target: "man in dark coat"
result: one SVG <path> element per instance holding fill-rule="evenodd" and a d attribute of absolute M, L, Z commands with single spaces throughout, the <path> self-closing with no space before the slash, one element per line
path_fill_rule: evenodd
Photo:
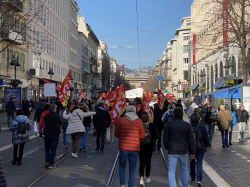
<path fill-rule="evenodd" d="M 159 137 L 157 143 L 157 147 L 159 151 L 161 147 L 162 131 L 164 129 L 164 125 L 161 119 L 163 115 L 163 113 L 158 104 L 159 103 L 155 103 L 154 106 L 154 121 L 153 121 L 155 124 L 157 128 L 159 133 Z"/>
<path fill-rule="evenodd" d="M 105 137 L 107 129 L 110 125 L 111 123 L 111 119 L 109 111 L 108 111 L 104 108 L 104 104 L 103 104 L 102 100 L 98 100 L 98 107 L 96 111 L 96 115 L 93 118 L 94 127 L 96 130 L 97 135 L 96 144 L 96 149 L 98 152 L 100 148 L 100 154 L 104 154 L 103 150 L 104 152 Z M 100 146 L 100 138 L 101 140 L 101 149 Z"/>
<path fill-rule="evenodd" d="M 39 107 L 37 109 L 34 116 L 34 121 L 36 121 L 38 126 L 39 126 L 39 122 L 40 122 L 41 115 L 45 110 L 44 104 L 46 103 L 42 102 L 41 102 Z M 41 131 L 40 136 L 41 139 L 43 134 L 43 133 Z"/>
<path fill-rule="evenodd" d="M 15 102 L 11 100 L 13 99 L 11 97 L 10 99 L 7 103 L 6 105 L 7 119 L 7 123 L 9 128 L 10 126 L 10 117 L 12 117 L 12 121 L 14 117 L 14 113 L 16 110 Z"/>
<path fill-rule="evenodd" d="M 22 109 L 23 109 L 25 115 L 29 117 L 29 110 L 30 104 L 28 100 L 26 100 L 23 105 Z"/>

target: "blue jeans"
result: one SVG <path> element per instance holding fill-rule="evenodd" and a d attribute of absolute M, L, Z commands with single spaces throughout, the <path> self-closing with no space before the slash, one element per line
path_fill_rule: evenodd
<path fill-rule="evenodd" d="M 104 151 L 105 139 L 106 131 L 102 131 L 98 130 L 95 132 L 97 133 L 96 144 L 96 149 L 100 150 L 102 153 Z M 100 140 L 101 142 L 101 148 L 100 145 Z"/>
<path fill-rule="evenodd" d="M 47 136 L 46 138 L 46 135 L 44 139 L 45 143 L 45 161 L 49 163 L 49 165 L 53 165 L 54 163 L 54 159 L 56 155 L 56 151 L 59 140 L 59 137 L 51 136 Z"/>
<path fill-rule="evenodd" d="M 62 124 L 63 136 L 63 144 L 64 146 L 69 145 L 69 141 L 70 135 L 69 134 L 65 134 L 68 126 L 68 124 Z"/>
<path fill-rule="evenodd" d="M 153 151 L 151 152 L 155 152 L 156 150 L 157 142 L 154 142 L 153 145 Z"/>
<path fill-rule="evenodd" d="M 13 121 L 14 115 L 7 115 L 7 123 L 9 128 L 10 126 L 10 117 L 12 117 L 12 121 Z"/>
<path fill-rule="evenodd" d="M 41 139 L 42 138 L 44 134 L 43 131 L 44 130 L 42 126 L 41 127 L 41 131 L 39 131 L 39 135 Z M 38 124 L 39 126 L 39 123 Z"/>
<path fill-rule="evenodd" d="M 228 130 L 221 130 L 221 134 L 222 142 L 223 146 L 227 146 L 228 144 Z"/>
<path fill-rule="evenodd" d="M 214 125 L 210 124 L 205 123 L 205 126 L 207 130 L 209 137 L 209 143 L 210 145 L 212 141 L 213 131 L 213 126 Z"/>
<path fill-rule="evenodd" d="M 169 170 L 168 174 L 169 184 L 170 187 L 176 187 L 176 179 L 175 175 L 177 163 L 177 161 L 178 159 L 180 163 L 181 173 L 181 177 L 182 187 L 188 187 L 188 180 L 189 176 L 188 175 L 188 171 L 187 162 L 188 154 L 182 155 L 172 154 L 174 155 L 168 154 L 168 160 Z"/>
<path fill-rule="evenodd" d="M 128 187 L 133 187 L 135 182 L 135 175 L 136 165 L 138 157 L 139 152 L 135 151 L 129 151 L 119 150 L 119 169 L 120 185 L 125 185 L 125 172 L 127 160 L 128 160 L 129 164 L 129 180 Z"/>
<path fill-rule="evenodd" d="M 86 151 L 87 138 L 89 129 L 89 127 L 85 127 L 85 132 L 81 134 L 80 141 L 80 148 L 81 148 L 84 150 L 82 151 Z"/>
<path fill-rule="evenodd" d="M 231 143 L 232 139 L 232 135 L 233 127 L 231 127 L 231 131 L 229 133 L 229 143 Z"/>
<path fill-rule="evenodd" d="M 201 182 L 202 180 L 202 165 L 205 152 L 206 151 L 197 151 L 195 157 L 197 157 L 190 162 L 190 167 L 191 173 L 190 171 L 191 178 L 194 182 L 195 180 L 196 174 L 195 169 L 196 163 L 197 161 L 197 182 Z"/>

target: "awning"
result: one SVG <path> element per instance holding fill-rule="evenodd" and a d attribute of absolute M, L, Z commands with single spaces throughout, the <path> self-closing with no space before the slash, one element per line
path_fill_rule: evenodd
<path fill-rule="evenodd" d="M 48 83 L 52 83 L 46 79 L 42 79 L 44 82 L 50 84 Z M 59 93 L 60 89 L 58 86 L 57 87 L 56 85 L 56 89 Z"/>
<path fill-rule="evenodd" d="M 229 76 L 222 77 L 218 79 L 217 80 L 213 87 L 211 88 L 214 89 L 218 89 L 225 88 L 228 86 L 224 84 L 224 82 L 225 80 L 231 78 L 229 79 L 233 79 L 236 75 L 237 74 L 233 74 Z"/>
<path fill-rule="evenodd" d="M 196 84 L 192 85 L 190 89 L 192 90 L 192 91 L 197 89 L 199 85 L 200 84 Z"/>
<path fill-rule="evenodd" d="M 203 83 L 199 85 L 198 89 L 199 89 L 204 86 L 205 83 Z"/>
<path fill-rule="evenodd" d="M 219 78 L 218 78 L 216 82 L 212 88 L 212 89 L 216 89 L 222 80 L 223 80 L 224 82 L 223 77 Z"/>

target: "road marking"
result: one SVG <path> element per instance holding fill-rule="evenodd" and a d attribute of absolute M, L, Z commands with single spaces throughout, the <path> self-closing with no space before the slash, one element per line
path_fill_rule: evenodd
<path fill-rule="evenodd" d="M 0 148 L 0 152 L 10 148 L 14 145 L 12 144 L 8 144 L 10 145 L 7 145 L 3 147 Z M 36 137 L 38 137 L 34 135 L 29 137 L 30 140 Z"/>
<path fill-rule="evenodd" d="M 203 161 L 203 169 L 204 171 L 214 183 L 217 187 L 231 187 L 217 172 L 216 173 L 214 169 L 213 171 L 213 169 L 204 159 Z"/>

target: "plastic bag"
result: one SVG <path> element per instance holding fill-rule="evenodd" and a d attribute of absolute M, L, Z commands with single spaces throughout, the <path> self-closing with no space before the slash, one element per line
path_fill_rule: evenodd
<path fill-rule="evenodd" d="M 37 126 L 37 122 L 35 120 L 34 123 L 33 127 L 35 135 L 37 136 L 38 130 Z"/>

